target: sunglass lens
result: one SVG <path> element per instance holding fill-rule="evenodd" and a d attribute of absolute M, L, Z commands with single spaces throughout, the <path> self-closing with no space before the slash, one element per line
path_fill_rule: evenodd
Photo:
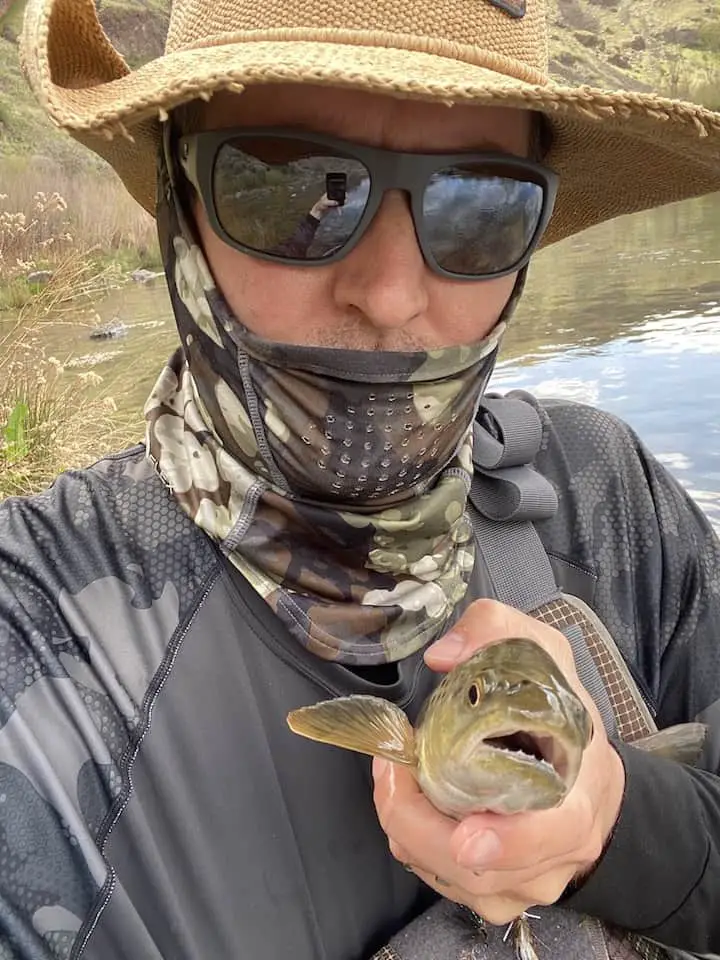
<path fill-rule="evenodd" d="M 542 185 L 507 175 L 499 175 L 479 166 L 464 165 L 445 168 L 434 173 L 425 190 L 423 202 L 424 223 L 427 241 L 439 266 L 452 273 L 465 276 L 490 276 L 510 269 L 521 260 L 535 237 L 543 211 L 544 191 Z"/>
<path fill-rule="evenodd" d="M 355 232 L 365 209 L 370 190 L 370 176 L 366 167 L 354 158 L 333 154 L 326 146 L 308 141 L 278 137 L 239 137 L 223 143 L 216 156 L 213 174 L 213 190 L 216 213 L 221 226 L 230 238 L 252 250 L 280 257 L 313 261 L 325 259 L 343 247 Z"/>

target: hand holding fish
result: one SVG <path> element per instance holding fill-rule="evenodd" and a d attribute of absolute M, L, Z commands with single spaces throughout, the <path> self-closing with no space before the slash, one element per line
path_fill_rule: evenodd
<path fill-rule="evenodd" d="M 426 651 L 426 662 L 433 669 L 446 673 L 481 649 L 509 637 L 521 636 L 533 640 L 549 653 L 591 717 L 594 732 L 583 753 L 576 781 L 560 806 L 518 812 L 510 816 L 495 812 L 474 813 L 458 821 L 438 811 L 422 792 L 417 779 L 408 768 L 376 759 L 374 763 L 375 789 L 374 798 L 381 825 L 388 836 L 393 855 L 444 896 L 464 904 L 493 924 L 510 922 L 532 906 L 555 903 L 573 879 L 590 871 L 600 856 L 619 814 L 624 788 L 624 771 L 620 758 L 607 739 L 597 709 L 577 677 L 571 647 L 562 633 L 495 601 L 481 600 L 472 605 L 449 634 Z"/>
<path fill-rule="evenodd" d="M 470 606 L 453 630 L 425 652 L 428 667 L 446 674 L 423 705 L 414 730 L 401 708 L 379 697 L 356 695 L 328 700 L 291 711 L 287 722 L 294 732 L 314 740 L 374 756 L 374 803 L 393 855 L 443 896 L 463 904 L 494 925 L 513 921 L 518 960 L 537 960 L 523 915 L 531 906 L 555 904 L 571 881 L 593 870 L 618 819 L 625 787 L 625 774 L 621 758 L 609 742 L 596 707 L 578 677 L 571 648 L 562 633 L 503 604 L 483 599 Z M 698 759 L 707 731 L 702 723 L 684 723 L 634 741 L 632 746 L 690 764 Z"/>

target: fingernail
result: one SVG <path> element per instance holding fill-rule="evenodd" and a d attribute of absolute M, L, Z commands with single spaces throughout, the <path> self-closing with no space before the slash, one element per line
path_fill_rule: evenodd
<path fill-rule="evenodd" d="M 435 657 L 452 661 L 456 661 L 461 655 L 465 645 L 464 639 L 461 635 L 450 632 L 428 648 L 428 653 Z"/>
<path fill-rule="evenodd" d="M 495 859 L 501 851 L 501 846 L 498 836 L 493 831 L 487 830 L 469 838 L 461 848 L 458 854 L 458 861 L 460 865 L 468 868 L 482 866 Z"/>

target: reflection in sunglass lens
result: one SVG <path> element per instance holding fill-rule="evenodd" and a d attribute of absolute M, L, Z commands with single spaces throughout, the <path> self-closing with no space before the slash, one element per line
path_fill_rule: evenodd
<path fill-rule="evenodd" d="M 253 250 L 282 257 L 318 261 L 333 254 L 351 238 L 363 214 L 370 191 L 370 175 L 366 167 L 358 160 L 330 152 L 325 146 L 308 141 L 270 137 L 238 137 L 223 144 L 217 154 L 213 174 L 213 189 L 216 212 L 221 225 L 230 238 Z"/>
<path fill-rule="evenodd" d="M 423 199 L 424 222 L 427 241 L 439 265 L 450 272 L 465 276 L 494 274 L 513 267 L 526 252 L 537 230 L 543 209 L 543 188 L 536 183 L 495 174 L 480 166 L 464 165 L 438 170 L 429 180 Z"/>

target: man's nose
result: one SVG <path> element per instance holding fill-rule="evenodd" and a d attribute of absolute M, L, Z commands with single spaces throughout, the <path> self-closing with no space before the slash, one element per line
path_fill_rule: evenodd
<path fill-rule="evenodd" d="M 386 194 L 380 207 L 362 239 L 346 258 L 338 264 L 337 278 L 334 291 L 336 300 L 344 309 L 353 308 L 361 313 L 366 321 L 380 331 L 399 330 L 423 316 L 428 306 L 427 280 L 428 272 L 416 235 L 407 197 L 400 191 L 392 191 Z"/>

